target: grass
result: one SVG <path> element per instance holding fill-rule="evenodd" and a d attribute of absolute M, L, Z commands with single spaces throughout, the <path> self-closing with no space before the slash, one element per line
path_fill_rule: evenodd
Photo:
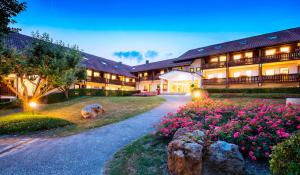
<path fill-rule="evenodd" d="M 54 128 L 60 128 L 58 129 L 49 131 L 48 134 L 55 135 L 63 136 L 77 133 L 92 128 L 98 127 L 123 120 L 144 112 L 149 110 L 157 106 L 162 103 L 165 99 L 158 97 L 85 97 L 81 98 L 77 98 L 69 101 L 42 106 L 41 108 L 36 111 L 37 115 L 33 116 L 29 113 L 19 113 L 5 116 L 0 118 L 0 126 L 7 125 L 7 129 L 0 128 L 0 134 L 9 134 L 14 133 L 21 134 L 29 132 Z M 83 107 L 88 104 L 92 104 L 93 103 L 99 103 L 105 108 L 105 113 L 99 117 L 95 119 L 82 119 L 80 112 Z M 26 128 L 33 128 L 34 125 L 43 126 L 46 122 L 48 126 L 53 126 L 53 127 L 49 128 L 45 127 L 37 127 L 31 130 L 27 130 Z M 68 122 L 67 126 L 60 124 Z M 54 127 L 56 125 L 58 127 Z M 62 128 L 62 126 L 66 126 Z M 8 129 L 13 128 L 15 129 Z"/>
<path fill-rule="evenodd" d="M 112 159 L 107 165 L 104 174 L 109 175 L 129 175 L 127 174 L 134 175 L 159 175 L 168 174 L 166 162 L 167 157 L 166 148 L 167 142 L 160 139 L 154 135 L 148 135 L 136 141 L 119 151 L 114 155 Z"/>

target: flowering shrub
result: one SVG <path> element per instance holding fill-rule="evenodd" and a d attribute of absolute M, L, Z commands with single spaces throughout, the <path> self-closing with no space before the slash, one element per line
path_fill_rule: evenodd
<path fill-rule="evenodd" d="M 272 147 L 278 143 L 290 137 L 291 133 L 292 133 L 300 128 L 300 106 L 296 106 L 279 104 L 273 104 L 264 100 L 259 100 L 248 102 L 234 103 L 228 100 L 217 100 L 207 99 L 205 100 L 192 102 L 182 107 L 174 114 L 168 114 L 160 123 L 158 127 L 158 133 L 162 136 L 171 138 L 178 128 L 186 128 L 190 130 L 197 129 L 205 130 L 211 140 L 222 140 L 239 145 L 239 147 L 242 153 L 249 156 L 253 160 L 265 158 L 270 158 Z"/>

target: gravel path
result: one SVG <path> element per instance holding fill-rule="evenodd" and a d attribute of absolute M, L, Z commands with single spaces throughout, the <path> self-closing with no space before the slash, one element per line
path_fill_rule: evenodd
<path fill-rule="evenodd" d="M 101 173 L 106 161 L 110 159 L 115 152 L 124 146 L 144 135 L 154 130 L 153 125 L 159 122 L 160 118 L 169 112 L 175 112 L 178 107 L 187 103 L 190 99 L 190 97 L 182 96 L 164 96 L 167 101 L 158 107 L 137 116 L 118 123 L 109 125 L 72 136 L 52 139 L 38 139 L 6 155 L 0 156 L 0 175 L 37 175 L 35 174 L 43 175 L 61 174 L 68 175 L 86 175 L 101 174 Z"/>

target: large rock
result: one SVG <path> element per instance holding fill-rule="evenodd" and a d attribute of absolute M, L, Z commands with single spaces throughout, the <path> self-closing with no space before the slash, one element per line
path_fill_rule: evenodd
<path fill-rule="evenodd" d="M 237 145 L 228 143 L 224 141 L 217 141 L 209 146 L 207 157 L 205 161 L 204 169 L 203 174 L 206 175 L 241 175 L 245 174 L 244 161 L 242 154 L 239 151 L 239 149 Z"/>
<path fill-rule="evenodd" d="M 168 148 L 168 167 L 171 173 L 177 175 L 201 175 L 202 169 L 202 161 L 204 145 L 205 136 L 204 132 L 198 130 L 191 132 L 189 132 L 185 129 L 179 129 L 175 134 L 172 141 L 169 143 Z"/>
<path fill-rule="evenodd" d="M 97 104 L 91 104 L 86 106 L 81 110 L 81 114 L 83 118 L 95 118 L 102 112 L 103 114 L 104 110 L 103 108 L 102 105 L 98 104 Z"/>

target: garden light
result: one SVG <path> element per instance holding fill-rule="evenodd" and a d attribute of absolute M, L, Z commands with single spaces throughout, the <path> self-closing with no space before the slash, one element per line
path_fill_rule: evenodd
<path fill-rule="evenodd" d="M 37 103 L 35 102 L 31 102 L 30 101 L 29 106 L 34 109 L 35 108 L 37 107 Z"/>

